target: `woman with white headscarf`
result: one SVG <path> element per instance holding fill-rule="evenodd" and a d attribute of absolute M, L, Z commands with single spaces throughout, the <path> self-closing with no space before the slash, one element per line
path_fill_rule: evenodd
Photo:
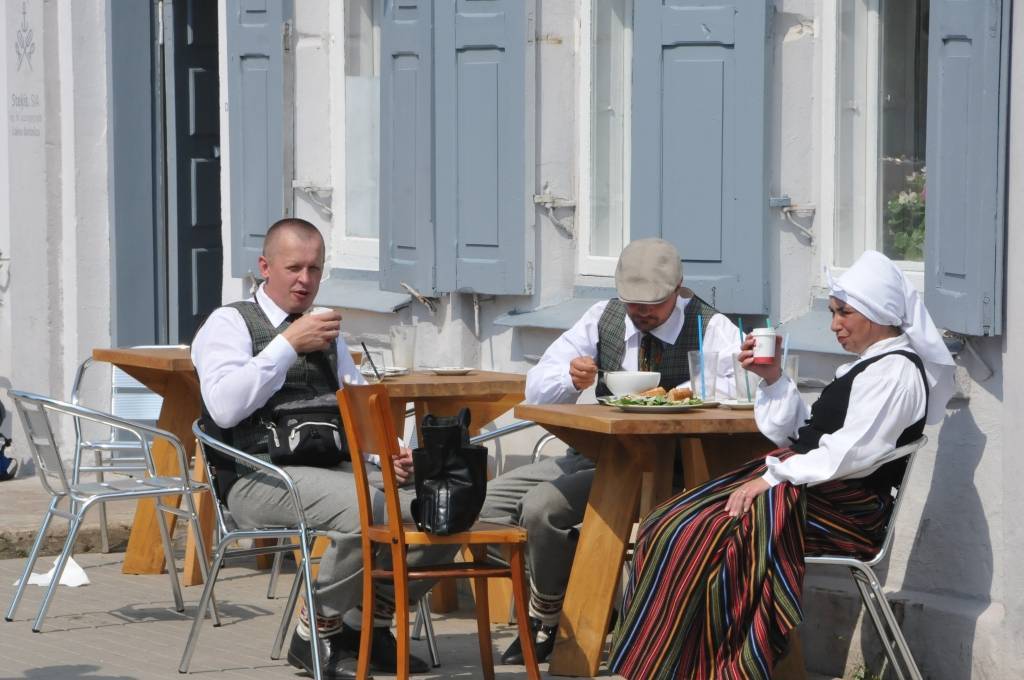
<path fill-rule="evenodd" d="M 778 356 L 771 365 L 752 364 L 753 339 L 748 337 L 739 356 L 745 367 L 761 377 L 754 413 L 760 430 L 780 447 L 764 458 L 666 501 L 645 518 L 640 528 L 621 619 L 613 640 L 610 669 L 628 678 L 770 678 L 792 628 L 802 620 L 801 599 L 805 555 L 829 553 L 868 557 L 878 551 L 892 506 L 891 487 L 901 479 L 906 459 L 891 460 L 892 450 L 920 438 L 925 425 L 940 422 L 953 389 L 953 361 L 919 296 L 896 265 L 879 252 L 867 251 L 836 281 L 829 276 L 831 328 L 841 346 L 858 358 L 842 366 L 811 408 L 805 405 L 793 383 L 783 373 Z"/>

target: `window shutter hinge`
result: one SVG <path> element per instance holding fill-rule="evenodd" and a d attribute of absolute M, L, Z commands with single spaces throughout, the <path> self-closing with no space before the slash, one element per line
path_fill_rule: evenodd
<path fill-rule="evenodd" d="M 283 50 L 285 54 L 291 53 L 291 42 L 292 26 L 290 21 L 283 22 L 282 30 Z"/>

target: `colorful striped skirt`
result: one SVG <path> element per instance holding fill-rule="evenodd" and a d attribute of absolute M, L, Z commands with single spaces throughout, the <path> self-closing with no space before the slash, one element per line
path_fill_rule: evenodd
<path fill-rule="evenodd" d="M 730 518 L 724 508 L 729 495 L 742 484 L 765 473 L 765 462 L 758 459 L 731 473 L 675 497 L 656 507 L 640 526 L 621 618 L 613 639 L 609 668 L 631 680 L 662 678 L 770 678 L 774 664 L 786 648 L 788 632 L 802 620 L 801 602 L 805 554 L 843 554 L 865 557 L 878 552 L 892 504 L 862 480 L 841 480 L 810 487 L 781 483 L 757 497 L 750 511 L 737 518 Z M 767 454 L 782 458 L 798 454 L 782 448 Z"/>

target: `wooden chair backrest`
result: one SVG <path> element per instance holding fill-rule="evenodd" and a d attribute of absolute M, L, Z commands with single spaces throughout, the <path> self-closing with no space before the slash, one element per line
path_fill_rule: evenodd
<path fill-rule="evenodd" d="M 336 393 L 351 456 L 359 505 L 364 550 L 369 547 L 368 527 L 375 522 L 366 468 L 365 455 L 379 454 L 384 488 L 388 527 L 391 538 L 404 545 L 405 541 L 403 532 L 397 480 L 391 460 L 399 455 L 399 442 L 391 417 L 386 388 L 381 384 L 369 385 L 346 385 Z"/>

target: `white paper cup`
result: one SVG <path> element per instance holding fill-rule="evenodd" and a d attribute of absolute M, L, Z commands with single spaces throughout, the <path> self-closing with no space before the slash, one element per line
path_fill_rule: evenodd
<path fill-rule="evenodd" d="M 333 310 L 332 308 L 323 306 L 317 306 L 310 309 L 309 314 L 312 315 L 323 314 L 332 312 Z"/>
<path fill-rule="evenodd" d="M 774 363 L 776 344 L 776 333 L 774 328 L 754 328 L 751 333 L 755 341 L 753 363 L 758 364 L 770 364 Z"/>

